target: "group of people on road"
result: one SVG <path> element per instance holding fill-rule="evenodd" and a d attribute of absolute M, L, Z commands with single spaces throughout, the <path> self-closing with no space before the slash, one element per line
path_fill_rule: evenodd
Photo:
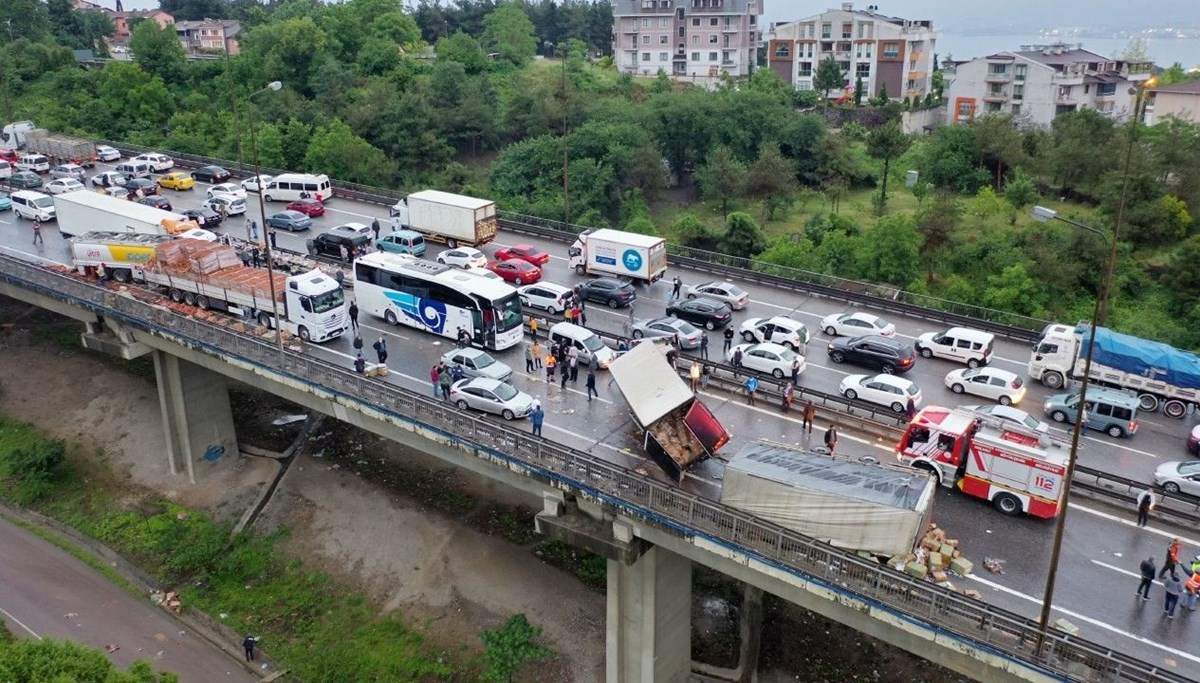
<path fill-rule="evenodd" d="M 1178 538 L 1174 538 L 1167 548 L 1162 568 L 1157 568 L 1153 556 L 1148 557 L 1140 563 L 1140 581 L 1134 597 L 1140 597 L 1142 601 L 1149 601 L 1151 588 L 1156 579 L 1161 581 L 1164 587 L 1164 603 L 1163 616 L 1172 620 L 1181 601 L 1187 611 L 1195 611 L 1200 600 L 1200 554 L 1196 555 L 1191 563 L 1186 565 L 1179 560 L 1183 542 Z"/>

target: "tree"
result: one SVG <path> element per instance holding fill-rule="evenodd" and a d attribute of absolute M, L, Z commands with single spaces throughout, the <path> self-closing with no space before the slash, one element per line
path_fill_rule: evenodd
<path fill-rule="evenodd" d="M 982 293 L 982 301 L 984 305 L 997 310 L 1010 312 L 1028 316 L 1041 317 L 1045 315 L 1044 306 L 1047 295 L 1046 290 L 1031 277 L 1023 263 L 1015 263 L 1003 269 L 999 274 L 987 277 L 987 284 Z"/>
<path fill-rule="evenodd" d="M 883 107 L 887 105 L 890 101 L 886 82 L 882 82 L 880 87 L 878 95 L 874 102 L 876 106 Z"/>
<path fill-rule="evenodd" d="M 1025 173 L 1019 169 L 1014 172 L 1012 177 L 1005 185 L 1005 198 L 1012 208 L 1012 218 L 1011 222 L 1015 223 L 1016 216 L 1026 207 L 1037 201 L 1037 189 L 1032 179 Z"/>
<path fill-rule="evenodd" d="M 1137 63 L 1153 62 L 1148 52 L 1148 42 L 1146 38 L 1142 36 L 1135 36 L 1129 40 L 1119 59 L 1126 62 Z"/>
<path fill-rule="evenodd" d="M 726 232 L 721 242 L 722 252 L 734 256 L 745 258 L 750 258 L 765 250 L 767 246 L 766 236 L 756 221 L 748 214 L 741 212 L 734 212 L 728 215 L 726 222 Z"/>
<path fill-rule="evenodd" d="M 829 100 L 829 91 L 836 88 L 840 90 L 844 84 L 844 77 L 840 65 L 831 57 L 819 62 L 817 70 L 814 76 L 813 86 L 821 95 L 823 106 L 827 111 Z"/>
<path fill-rule="evenodd" d="M 353 133 L 347 125 L 338 119 L 325 126 L 318 128 L 312 135 L 304 162 L 306 168 L 319 169 L 331 176 L 349 181 L 383 187 L 391 183 L 395 171 L 384 153 Z"/>
<path fill-rule="evenodd" d="M 1112 118 L 1092 109 L 1087 109 L 1059 115 L 1053 119 L 1051 126 L 1053 149 L 1050 155 L 1053 167 L 1064 190 L 1070 192 L 1082 186 L 1094 184 L 1104 173 L 1113 168 L 1117 157 L 1112 151 L 1116 143 L 1116 132 Z"/>
<path fill-rule="evenodd" d="M 155 21 L 142 21 L 133 28 L 129 41 L 129 48 L 134 54 L 134 61 L 149 73 L 157 76 L 169 83 L 180 82 L 186 69 L 186 52 L 179 41 L 172 24 L 162 28 Z"/>
<path fill-rule="evenodd" d="M 916 279 L 920 271 L 922 237 L 912 217 L 903 214 L 881 218 L 872 232 L 859 241 L 860 272 L 871 281 L 890 283 L 900 287 L 906 287 Z"/>
<path fill-rule="evenodd" d="M 747 176 L 747 170 L 744 164 L 735 158 L 728 147 L 722 145 L 717 147 L 704 165 L 696 173 L 696 180 L 705 199 L 719 202 L 723 217 L 729 217 L 728 206 L 729 200 L 741 197 L 745 191 Z"/>
<path fill-rule="evenodd" d="M 720 246 L 720 236 L 712 230 L 691 213 L 685 213 L 678 218 L 673 226 L 675 235 L 681 244 L 688 247 L 705 251 L 717 251 Z"/>
<path fill-rule="evenodd" d="M 961 223 L 962 205 L 949 193 L 939 192 L 928 206 L 919 210 L 916 216 L 916 225 L 921 235 L 921 245 L 920 252 L 926 263 L 927 273 L 926 282 L 932 285 L 935 275 L 935 267 L 945 249 L 950 243 L 955 232 Z"/>
<path fill-rule="evenodd" d="M 226 0 L 160 0 L 159 5 L 162 10 L 171 14 L 177 20 L 200 20 L 208 18 L 228 17 L 230 13 L 230 3 Z"/>
<path fill-rule="evenodd" d="M 1169 301 L 1169 307 L 1176 315 L 1186 315 L 1195 310 L 1200 303 L 1200 270 L 1197 266 L 1200 261 L 1200 235 L 1194 235 L 1178 246 L 1163 268 L 1160 283 L 1174 294 Z"/>
<path fill-rule="evenodd" d="M 911 138 L 906 135 L 897 121 L 890 121 L 884 125 L 873 130 L 867 138 L 867 150 L 874 157 L 882 160 L 884 165 L 882 175 L 879 202 L 880 214 L 885 213 L 887 198 L 887 184 L 891 161 L 904 153 L 908 149 L 912 142 Z"/>
<path fill-rule="evenodd" d="M 749 196 L 763 200 L 766 220 L 774 218 L 777 210 L 787 205 L 796 189 L 795 174 L 791 163 L 781 155 L 778 144 L 773 143 L 762 146 L 758 157 L 748 170 L 746 186 L 746 192 Z"/>
<path fill-rule="evenodd" d="M 498 59 L 519 67 L 532 60 L 536 53 L 538 43 L 534 27 L 522 5 L 514 0 L 506 0 L 497 6 L 484 20 L 485 29 L 482 36 L 482 42 L 485 48 L 496 53 Z"/>
<path fill-rule="evenodd" d="M 625 226 L 624 230 L 627 232 L 652 236 L 658 236 L 659 234 L 653 222 L 650 218 L 642 216 L 638 216 L 629 221 Z"/>
<path fill-rule="evenodd" d="M 974 130 L 980 167 L 995 166 L 994 185 L 997 192 L 1000 188 L 1005 168 L 1021 165 L 1026 159 L 1021 132 L 1016 128 L 1012 114 L 989 114 L 974 120 L 971 125 Z"/>
<path fill-rule="evenodd" d="M 865 91 L 862 76 L 857 76 L 855 84 L 854 97 L 854 102 L 856 107 L 861 106 Z"/>
<path fill-rule="evenodd" d="M 450 61 L 462 64 L 468 74 L 476 74 L 481 73 L 487 68 L 487 61 L 486 56 L 478 42 L 467 34 L 459 31 L 452 35 L 438 40 L 435 49 L 439 61 Z"/>
<path fill-rule="evenodd" d="M 170 672 L 155 672 L 153 667 L 146 661 L 136 661 L 130 665 L 128 671 L 122 672 L 110 661 L 105 653 L 73 642 L 48 639 L 0 641 L 0 671 L 5 672 L 5 679 L 15 681 L 71 681 L 75 683 L 177 683 L 179 676 Z"/>

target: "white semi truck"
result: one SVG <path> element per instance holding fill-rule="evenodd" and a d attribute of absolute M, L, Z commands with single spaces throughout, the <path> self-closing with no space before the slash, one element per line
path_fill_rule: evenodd
<path fill-rule="evenodd" d="M 570 266 L 579 274 L 604 275 L 650 284 L 664 277 L 667 267 L 666 241 L 661 238 L 610 229 L 596 229 L 583 232 L 569 249 Z"/>
<path fill-rule="evenodd" d="M 124 233 L 137 233 L 154 235 L 177 234 L 200 227 L 183 215 L 92 191 L 81 190 L 53 196 L 60 232 L 67 236 L 77 236 L 96 231 Z"/>
<path fill-rule="evenodd" d="M 426 190 L 410 194 L 392 207 L 390 212 L 395 230 L 411 230 L 421 233 L 426 240 L 444 243 L 452 249 L 462 245 L 478 247 L 493 240 L 497 231 L 497 219 L 496 206 L 493 201 L 434 190 Z"/>
<path fill-rule="evenodd" d="M 262 326 L 276 328 L 273 309 L 277 309 L 282 319 L 281 328 L 305 340 L 319 343 L 341 336 L 350 326 L 343 290 L 336 280 L 316 270 L 301 275 L 275 277 L 273 306 L 270 273 L 264 269 L 244 266 L 232 247 L 208 241 L 159 235 L 101 232 L 92 232 L 71 240 L 73 264 L 82 272 L 103 272 L 117 281 L 146 283 L 157 287 L 177 303 L 185 303 L 203 310 L 217 310 L 256 320 Z"/>

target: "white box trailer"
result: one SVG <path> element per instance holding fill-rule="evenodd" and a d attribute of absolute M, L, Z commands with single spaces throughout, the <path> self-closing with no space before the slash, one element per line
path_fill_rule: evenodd
<path fill-rule="evenodd" d="M 580 234 L 578 239 L 568 250 L 569 264 L 578 274 L 605 275 L 648 283 L 652 283 L 664 277 L 667 267 L 666 243 L 663 238 L 611 229 L 594 229 Z"/>
<path fill-rule="evenodd" d="M 136 233 L 157 235 L 168 234 L 178 234 L 199 226 L 183 215 L 92 191 L 81 190 L 53 196 L 58 219 L 58 228 L 64 236 L 79 236 L 91 232 Z"/>
<path fill-rule="evenodd" d="M 410 194 L 391 208 L 390 212 L 395 229 L 407 229 L 419 232 L 428 240 L 445 243 L 452 248 L 462 245 L 480 246 L 493 240 L 497 231 L 496 205 L 494 201 L 434 190 L 425 190 Z"/>
<path fill-rule="evenodd" d="M 799 450 L 785 445 L 762 440 L 748 445 L 727 462 L 720 499 L 722 503 L 840 548 L 888 556 L 911 553 L 928 526 L 937 485 L 930 473 L 893 465 L 862 462 Z"/>

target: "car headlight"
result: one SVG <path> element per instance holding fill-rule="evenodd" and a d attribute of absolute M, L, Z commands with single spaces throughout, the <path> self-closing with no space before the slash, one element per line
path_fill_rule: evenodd
<path fill-rule="evenodd" d="M 1046 401 L 1044 404 L 1044 411 L 1049 412 L 1051 408 L 1051 404 L 1052 405 L 1050 401 Z"/>

